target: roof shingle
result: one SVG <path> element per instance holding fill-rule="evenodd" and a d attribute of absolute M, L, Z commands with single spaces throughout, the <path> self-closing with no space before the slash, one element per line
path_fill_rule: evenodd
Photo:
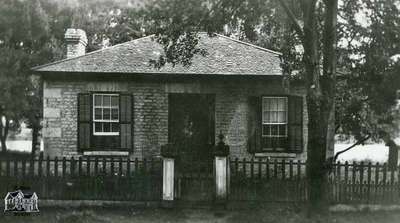
<path fill-rule="evenodd" d="M 41 72 L 79 72 L 102 73 L 157 73 L 190 74 L 210 74 L 233 75 L 281 75 L 282 71 L 280 65 L 280 53 L 239 41 L 220 35 L 210 36 L 205 33 L 199 33 L 200 38 L 198 47 L 207 50 L 207 56 L 195 55 L 190 66 L 185 66 L 178 64 L 174 66 L 167 64 L 159 69 L 156 68 L 150 64 L 150 60 L 157 60 L 159 56 L 164 53 L 162 46 L 158 43 L 150 36 L 141 38 L 96 51 L 90 52 L 85 55 L 73 58 L 58 61 L 33 68 L 34 71 Z"/>

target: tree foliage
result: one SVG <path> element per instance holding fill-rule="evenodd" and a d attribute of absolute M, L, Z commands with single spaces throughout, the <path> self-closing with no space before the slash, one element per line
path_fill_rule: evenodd
<path fill-rule="evenodd" d="M 400 87 L 399 62 L 394 60 L 393 56 L 399 54 L 400 50 L 400 30 L 399 5 L 394 1 L 365 1 L 361 2 L 348 0 L 343 2 L 340 12 L 340 16 L 342 21 L 340 25 L 342 43 L 339 50 L 341 60 L 339 62 L 344 71 L 340 78 L 337 101 L 338 106 L 336 124 L 340 133 L 353 136 L 358 140 L 368 137 L 375 141 L 380 140 L 383 132 L 387 133 L 393 137 L 397 135 L 399 124 L 398 122 L 399 118 L 398 109 L 394 109 L 396 102 L 396 91 Z"/>

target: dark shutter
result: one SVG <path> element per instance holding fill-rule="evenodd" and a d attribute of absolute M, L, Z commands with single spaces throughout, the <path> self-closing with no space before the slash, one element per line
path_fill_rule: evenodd
<path fill-rule="evenodd" d="M 133 98 L 131 94 L 120 94 L 120 143 L 121 149 L 129 151 L 133 151 L 133 132 L 132 128 L 133 112 Z"/>
<path fill-rule="evenodd" d="M 261 144 L 261 112 L 261 97 L 256 96 L 252 96 L 248 98 L 249 111 L 248 116 L 248 151 L 249 153 L 253 153 L 262 151 Z"/>
<path fill-rule="evenodd" d="M 288 130 L 289 146 L 289 151 L 299 153 L 303 151 L 303 97 L 301 96 L 290 96 L 289 99 L 289 106 L 288 110 L 289 114 L 289 126 Z"/>
<path fill-rule="evenodd" d="M 81 152 L 86 149 L 90 149 L 91 127 L 91 98 L 89 93 L 81 93 L 79 94 L 78 95 L 78 150 Z"/>

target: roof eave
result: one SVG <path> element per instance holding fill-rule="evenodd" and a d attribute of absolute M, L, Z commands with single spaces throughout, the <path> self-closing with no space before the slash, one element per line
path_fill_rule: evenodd
<path fill-rule="evenodd" d="M 138 75 L 143 76 L 153 75 L 158 75 L 181 76 L 200 76 L 204 77 L 213 76 L 217 76 L 221 77 L 228 76 L 234 76 L 247 77 L 245 76 L 254 77 L 282 77 L 285 75 L 281 74 L 271 74 L 249 73 L 196 73 L 174 72 L 117 72 L 113 71 L 107 72 L 103 72 L 81 71 L 49 71 L 37 70 L 33 70 L 33 72 L 40 75 L 63 74 L 89 74 L 94 75 L 92 74 L 99 75 Z"/>

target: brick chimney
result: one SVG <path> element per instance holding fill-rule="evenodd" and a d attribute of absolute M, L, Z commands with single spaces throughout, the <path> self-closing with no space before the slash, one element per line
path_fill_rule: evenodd
<path fill-rule="evenodd" d="M 64 37 L 67 45 L 67 58 L 71 58 L 79 56 L 85 55 L 87 42 L 87 37 L 85 31 L 78 29 L 69 28 L 66 32 Z"/>

